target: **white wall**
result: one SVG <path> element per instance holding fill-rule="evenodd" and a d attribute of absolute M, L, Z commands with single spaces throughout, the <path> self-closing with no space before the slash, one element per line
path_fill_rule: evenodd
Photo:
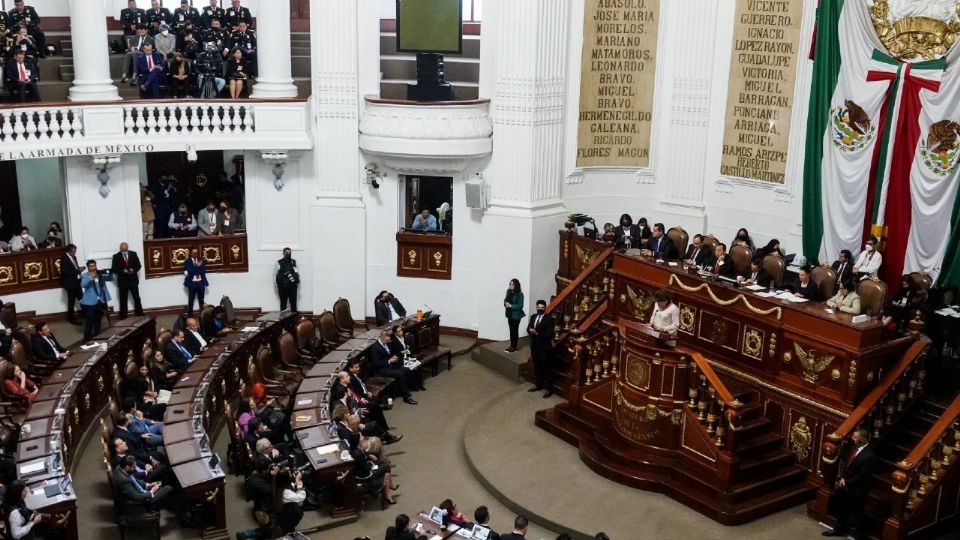
<path fill-rule="evenodd" d="M 380 19 L 396 19 L 396 0 L 379 0 L 380 8 Z"/>
<path fill-rule="evenodd" d="M 50 222 L 56 221 L 64 225 L 64 184 L 59 159 L 50 158 L 46 159 L 21 160 L 16 163 L 22 225 L 27 226 L 38 242 L 44 241 Z"/>

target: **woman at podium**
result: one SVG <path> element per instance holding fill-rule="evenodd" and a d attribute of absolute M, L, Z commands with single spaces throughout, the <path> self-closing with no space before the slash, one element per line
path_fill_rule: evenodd
<path fill-rule="evenodd" d="M 655 293 L 654 298 L 656 303 L 652 314 L 648 326 L 652 328 L 660 333 L 660 342 L 664 345 L 670 347 L 676 347 L 676 334 L 679 327 L 679 309 L 671 300 L 669 293 L 662 289 Z"/>

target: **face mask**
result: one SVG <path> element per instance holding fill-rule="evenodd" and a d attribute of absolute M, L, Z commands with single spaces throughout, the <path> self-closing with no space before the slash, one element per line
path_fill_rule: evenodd
<path fill-rule="evenodd" d="M 865 246 L 865 250 L 869 252 L 872 251 L 873 251 L 874 247 L 873 245 L 868 244 Z"/>
<path fill-rule="evenodd" d="M 22 233 L 21 235 L 22 239 L 26 240 L 28 238 L 29 234 L 27 233 Z"/>
<path fill-rule="evenodd" d="M 289 259 L 293 256 L 290 254 L 284 254 L 284 258 L 287 259 Z"/>
<path fill-rule="evenodd" d="M 542 314 L 545 313 L 545 309 L 543 308 L 537 308 L 537 312 L 538 314 Z"/>

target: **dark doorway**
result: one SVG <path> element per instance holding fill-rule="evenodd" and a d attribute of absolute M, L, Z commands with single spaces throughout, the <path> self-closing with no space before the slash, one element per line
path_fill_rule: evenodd
<path fill-rule="evenodd" d="M 221 173 L 225 172 L 223 151 L 199 151 L 195 162 L 188 161 L 186 152 L 156 152 L 146 154 L 148 185 L 152 188 L 156 187 L 159 179 L 162 175 L 173 176 L 176 180 L 176 189 L 179 195 L 178 200 L 187 202 L 190 211 L 195 213 L 206 204 L 206 200 L 215 198 Z"/>
<path fill-rule="evenodd" d="M 0 219 L 3 223 L 0 227 L 0 239 L 6 241 L 19 233 L 22 221 L 16 166 L 16 161 L 0 161 Z"/>

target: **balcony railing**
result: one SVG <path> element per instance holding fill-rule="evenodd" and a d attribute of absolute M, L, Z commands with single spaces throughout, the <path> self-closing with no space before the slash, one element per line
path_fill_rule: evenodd
<path fill-rule="evenodd" d="M 0 160 L 171 151 L 228 149 L 235 150 L 304 150 L 312 147 L 309 130 L 309 107 L 305 99 L 289 100 L 169 100 L 127 101 L 109 104 L 68 102 L 35 103 L 24 107 L 0 108 Z"/>

